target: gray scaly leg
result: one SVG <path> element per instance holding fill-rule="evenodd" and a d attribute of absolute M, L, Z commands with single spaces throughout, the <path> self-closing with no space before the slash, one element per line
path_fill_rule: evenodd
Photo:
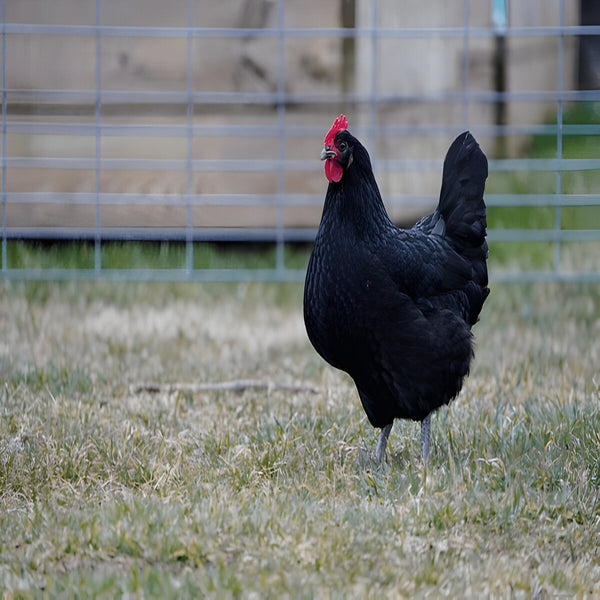
<path fill-rule="evenodd" d="M 426 416 L 421 423 L 421 457 L 423 462 L 426 467 L 429 462 L 430 438 L 430 427 L 431 413 Z"/>
<path fill-rule="evenodd" d="M 391 431 L 393 423 L 391 423 L 382 428 L 382 429 L 379 441 L 376 450 L 375 457 L 377 462 L 382 463 L 385 457 L 385 452 L 387 444 L 387 441 Z"/>

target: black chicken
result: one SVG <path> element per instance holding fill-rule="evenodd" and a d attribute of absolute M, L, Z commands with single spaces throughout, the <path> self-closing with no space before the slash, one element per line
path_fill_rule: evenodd
<path fill-rule="evenodd" d="M 373 172 L 368 152 L 347 130 L 347 119 L 341 114 L 325 138 L 321 155 L 329 182 L 320 225 L 306 275 L 304 295 L 304 319 L 309 338 L 318 353 L 333 366 L 347 372 L 354 380 L 364 409 L 372 425 L 382 429 L 376 452 L 376 460 L 383 461 L 388 437 L 395 418 L 413 419 L 422 422 L 421 449 L 423 462 L 428 462 L 430 416 L 433 411 L 450 402 L 459 392 L 473 356 L 471 327 L 477 320 L 483 304 L 489 293 L 487 272 L 486 211 L 483 196 L 487 170 L 487 159 L 469 132 L 458 135 L 445 157 L 439 204 L 433 213 L 423 218 L 412 229 L 399 229 L 388 218 Z"/>

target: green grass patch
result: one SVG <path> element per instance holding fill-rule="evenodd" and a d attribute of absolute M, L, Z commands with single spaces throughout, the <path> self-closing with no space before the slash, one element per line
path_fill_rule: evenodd
<path fill-rule="evenodd" d="M 568 159 L 587 158 L 598 158 L 600 154 L 600 137 L 596 135 L 580 135 L 564 134 L 562 142 L 562 151 L 563 157 Z M 563 115 L 563 125 L 600 125 L 600 102 L 578 102 L 568 106 Z M 556 156 L 557 146 L 556 137 L 551 135 L 537 135 L 532 138 L 531 145 L 531 154 L 536 157 L 543 158 L 552 158 Z M 551 119 L 547 119 L 548 125 L 556 122 L 554 114 Z"/>
<path fill-rule="evenodd" d="M 12 269 L 95 269 L 95 243 L 74 241 L 54 242 L 7 241 L 7 268 Z M 102 269 L 186 269 L 187 252 L 185 243 L 173 242 L 103 242 L 100 247 L 100 264 Z M 275 244 L 194 243 L 192 253 L 194 269 L 274 269 L 277 265 L 277 250 Z M 307 246 L 292 244 L 285 244 L 283 258 L 286 269 L 306 269 L 309 253 Z"/>
<path fill-rule="evenodd" d="M 488 229 L 555 229 L 558 218 L 561 230 L 600 229 L 600 206 L 563 207 L 559 209 L 548 207 L 513 207 L 489 206 L 488 211 Z M 512 244 L 490 243 L 491 264 L 503 267 L 509 265 L 524 269 L 550 269 L 554 267 L 555 245 L 550 243 L 521 242 Z M 527 172 L 511 173 L 498 172 L 490 174 L 486 187 L 486 194 L 554 194 L 557 190 L 557 174 L 550 172 Z M 562 156 L 566 159 L 600 158 L 600 136 L 592 134 L 577 135 L 565 134 L 562 141 Z M 565 194 L 596 194 L 600 186 L 600 172 L 596 170 L 562 172 L 560 183 L 560 191 Z M 563 119 L 564 125 L 600 125 L 600 103 L 574 103 L 565 110 Z M 557 138 L 552 135 L 535 135 L 531 140 L 524 154 L 531 158 L 555 158 L 557 154 Z M 577 269 L 586 267 L 577 265 L 572 252 L 567 261 L 571 267 Z M 554 114 L 547 122 L 552 125 L 556 118 Z M 581 245 L 585 252 L 591 246 Z M 584 258 L 581 262 L 590 262 Z"/>
<path fill-rule="evenodd" d="M 384 466 L 370 458 L 378 436 L 364 416 L 351 381 L 319 360 L 307 341 L 301 317 L 302 285 L 232 284 L 177 285 L 92 282 L 60 284 L 2 282 L 0 300 L 0 587 L 8 597 L 266 597 L 571 596 L 590 597 L 600 592 L 600 435 L 598 362 L 600 289 L 593 285 L 495 285 L 476 329 L 476 361 L 459 400 L 433 417 L 431 466 L 426 473 L 419 462 L 419 426 L 411 422 L 396 422 Z M 246 378 L 307 384 L 320 392 L 249 389 L 244 392 L 136 393 L 131 384 L 221 381 Z"/>

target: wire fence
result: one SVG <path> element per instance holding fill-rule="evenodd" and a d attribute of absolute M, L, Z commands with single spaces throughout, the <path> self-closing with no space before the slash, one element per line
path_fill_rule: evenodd
<path fill-rule="evenodd" d="M 564 121 L 566 111 L 586 104 L 593 113 L 600 98 L 599 89 L 576 89 L 565 77 L 577 40 L 600 35 L 600 26 L 567 24 L 565 1 L 559 0 L 553 25 L 508 26 L 505 2 L 491 2 L 477 25 L 469 0 L 461 0 L 460 26 L 387 27 L 384 3 L 373 0 L 353 3 L 354 14 L 363 16 L 344 27 L 293 27 L 285 20 L 289 5 L 277 0 L 269 26 L 198 27 L 198 5 L 187 0 L 186 22 L 180 26 L 104 25 L 101 0 L 93 0 L 94 23 L 83 25 L 7 21 L 7 0 L 2 0 L 2 277 L 16 279 L 96 279 L 186 281 L 260 280 L 267 281 L 301 281 L 305 271 L 286 265 L 285 244 L 313 241 L 325 191 L 319 155 L 321 141 L 331 121 L 343 109 L 358 116 L 352 131 L 368 145 L 387 205 L 399 221 L 423 214 L 435 203 L 444 152 L 455 134 L 469 127 L 490 156 L 490 181 L 486 201 L 491 212 L 528 209 L 545 211 L 541 220 L 518 227 L 529 213 L 517 212 L 507 222 L 491 220 L 489 244 L 539 244 L 552 247 L 551 258 L 540 267 L 526 261 L 493 272 L 493 280 L 600 281 L 600 260 L 595 260 L 600 234 L 600 196 L 594 186 L 600 169 L 600 123 Z M 197 46 L 211 40 L 268 44 L 272 77 L 266 89 L 221 88 L 197 73 L 204 59 Z M 131 85 L 127 77 L 115 83 L 110 79 L 106 45 L 121 40 L 170 41 L 179 45 L 183 74 L 176 84 Z M 48 76 L 23 83 L 17 76 L 19 51 L 33 39 L 83 40 L 89 55 L 89 88 L 83 89 L 72 82 L 48 88 Z M 460 48 L 455 85 L 434 87 L 389 85 L 386 69 L 387 44 L 398 44 L 417 53 L 422 42 Z M 293 45 L 339 43 L 351 39 L 351 82 L 291 87 Z M 94 265 L 89 268 L 27 268 L 11 262 L 9 244 L 16 240 L 84 240 L 94 244 Z M 506 55 L 498 57 L 499 43 L 553 41 L 550 59 L 554 75 L 544 89 L 523 89 L 503 81 Z M 185 263 L 175 269 L 105 268 L 102 247 L 113 240 L 178 242 L 185 245 Z M 274 268 L 249 269 L 234 265 L 226 269 L 199 268 L 195 259 L 198 244 L 208 242 L 268 242 L 276 247 Z M 480 85 L 473 74 L 480 56 L 488 56 L 496 80 Z M 552 153 L 524 153 L 523 140 L 551 140 Z M 573 245 L 569 258 L 591 243 L 587 261 L 565 260 L 564 249 Z M 511 120 L 505 112 L 518 105 L 537 108 Z M 585 152 L 565 151 L 566 140 L 585 140 Z M 211 157 L 211 143 L 221 150 Z M 417 180 L 403 192 L 402 183 Z M 144 183 L 150 176 L 158 189 Z M 339 66 L 348 58 L 341 50 Z M 147 148 L 165 145 L 158 153 Z M 118 56 L 127 67 L 127 55 Z M 401 152 L 395 147 L 409 141 Z"/>

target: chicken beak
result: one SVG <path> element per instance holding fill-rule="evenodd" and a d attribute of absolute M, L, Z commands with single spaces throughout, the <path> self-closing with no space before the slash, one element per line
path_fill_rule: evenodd
<path fill-rule="evenodd" d="M 320 158 L 323 162 L 323 160 L 327 160 L 333 158 L 337 156 L 336 152 L 330 149 L 326 148 L 324 148 L 320 154 Z"/>

